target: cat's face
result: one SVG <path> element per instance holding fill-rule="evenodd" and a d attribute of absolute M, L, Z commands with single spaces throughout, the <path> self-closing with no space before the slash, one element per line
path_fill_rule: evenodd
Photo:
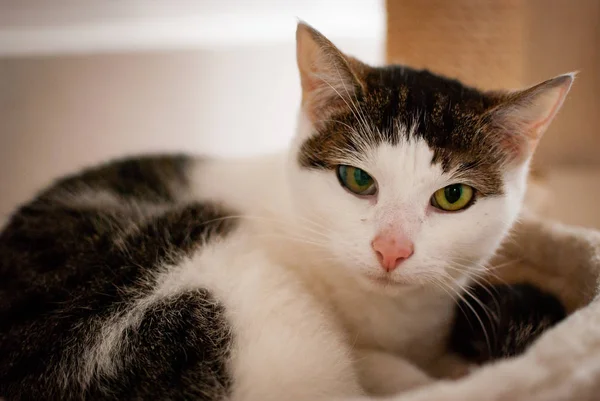
<path fill-rule="evenodd" d="M 375 288 L 390 288 L 410 284 L 452 280 L 479 266 L 492 255 L 518 215 L 524 194 L 528 164 L 537 141 L 562 103 L 573 79 L 572 75 L 561 76 L 524 91 L 512 93 L 484 93 L 430 73 L 396 66 L 372 68 L 344 55 L 320 34 L 301 23 L 298 29 L 298 59 L 303 89 L 302 111 L 291 162 L 293 195 L 298 213 L 314 235 L 313 239 L 324 252 L 334 274 L 349 274 Z"/>

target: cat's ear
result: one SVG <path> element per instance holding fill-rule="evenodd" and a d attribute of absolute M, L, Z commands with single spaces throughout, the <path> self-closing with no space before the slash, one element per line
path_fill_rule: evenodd
<path fill-rule="evenodd" d="M 556 77 L 526 89 L 502 95 L 500 103 L 484 116 L 487 124 L 493 134 L 496 144 L 513 161 L 524 161 L 532 155 L 540 139 L 561 107 L 570 89 L 575 77 L 575 72 Z"/>
<path fill-rule="evenodd" d="M 299 22 L 296 33 L 297 53 L 297 62 L 301 79 L 302 93 L 302 107 L 313 123 L 323 118 L 335 108 L 346 107 L 354 102 L 354 99 L 362 89 L 362 84 L 357 75 L 357 70 L 363 67 L 362 63 L 345 55 L 318 31 L 303 22 Z"/>

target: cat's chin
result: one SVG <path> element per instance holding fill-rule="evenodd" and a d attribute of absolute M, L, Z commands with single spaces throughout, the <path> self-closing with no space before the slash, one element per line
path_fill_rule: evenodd
<path fill-rule="evenodd" d="M 418 283 L 408 279 L 400 279 L 394 278 L 384 275 L 378 275 L 366 274 L 361 276 L 360 282 L 366 289 L 377 292 L 392 295 L 404 289 L 418 285 Z"/>

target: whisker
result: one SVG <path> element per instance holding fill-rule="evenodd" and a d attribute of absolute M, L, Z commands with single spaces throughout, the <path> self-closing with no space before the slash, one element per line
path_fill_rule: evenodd
<path fill-rule="evenodd" d="M 459 297 L 462 302 L 469 308 L 478 321 L 482 329 L 486 342 L 486 346 L 488 347 L 488 351 L 491 355 L 492 350 L 490 337 L 484 324 L 483 321 L 479 315 L 476 310 L 466 298 L 458 291 L 451 286 L 447 286 L 447 288 L 454 292 L 455 295 Z M 446 284 L 445 282 L 440 280 L 440 284 Z"/>

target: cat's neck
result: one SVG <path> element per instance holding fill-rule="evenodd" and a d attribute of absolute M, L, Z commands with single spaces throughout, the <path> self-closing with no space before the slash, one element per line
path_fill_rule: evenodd
<path fill-rule="evenodd" d="M 285 167 L 287 158 L 285 153 L 279 153 L 270 155 L 232 159 L 200 159 L 195 162 L 191 172 L 192 194 L 194 199 L 220 202 L 243 215 L 250 217 L 264 216 L 268 215 L 272 216 L 286 214 L 289 209 L 289 192 L 287 187 Z"/>
<path fill-rule="evenodd" d="M 261 243 L 279 262 L 288 267 L 306 269 L 312 265 L 320 265 L 333 262 L 320 253 L 324 248 L 322 243 L 323 235 L 319 233 L 319 227 L 314 223 L 302 218 L 296 211 L 291 198 L 290 181 L 288 173 L 289 161 L 287 152 L 254 157 L 234 159 L 201 159 L 195 162 L 191 174 L 192 199 L 221 202 L 241 216 L 243 223 L 254 228 Z M 312 266 L 318 271 L 320 266 Z M 302 266 L 295 266 L 301 262 Z"/>
<path fill-rule="evenodd" d="M 191 175 L 192 199 L 204 201 L 216 201 L 232 209 L 245 226 L 250 226 L 255 235 L 255 243 L 266 251 L 284 267 L 294 268 L 301 259 L 303 267 L 324 258 L 318 256 L 319 248 L 315 246 L 316 241 L 309 234 L 304 224 L 298 224 L 299 216 L 295 213 L 290 193 L 288 171 L 288 156 L 286 152 L 281 153 L 247 158 L 231 159 L 197 160 L 192 169 Z"/>

